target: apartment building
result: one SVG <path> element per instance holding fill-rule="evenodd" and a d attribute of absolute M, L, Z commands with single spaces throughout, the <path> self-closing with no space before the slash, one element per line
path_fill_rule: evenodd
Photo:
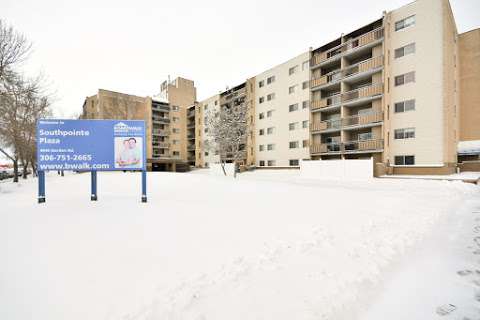
<path fill-rule="evenodd" d="M 220 155 L 214 148 L 214 139 L 210 134 L 211 132 L 208 127 L 208 117 L 217 116 L 220 112 L 220 95 L 217 94 L 198 103 L 196 107 L 196 129 L 195 133 L 196 145 L 196 167 L 208 167 L 212 163 L 220 163 Z"/>
<path fill-rule="evenodd" d="M 377 164 L 376 169 L 377 174 L 390 173 L 446 174 L 455 172 L 459 126 L 459 119 L 457 109 L 459 105 L 459 69 L 458 34 L 448 0 L 418 0 L 396 10 L 386 13 L 379 19 L 363 27 L 346 34 L 312 51 L 311 56 L 311 144 L 310 152 L 312 159 L 356 159 L 373 157 Z"/>
<path fill-rule="evenodd" d="M 310 93 L 310 53 L 307 51 L 292 59 L 255 76 L 255 95 L 254 142 L 256 155 L 255 162 L 256 167 L 274 166 L 278 167 L 291 166 L 298 166 L 301 159 L 310 159 L 309 148 L 309 123 L 310 113 L 309 109 Z"/>
<path fill-rule="evenodd" d="M 196 141 L 195 137 L 196 123 L 196 111 L 197 103 L 187 107 L 186 118 L 187 116 L 186 125 L 186 131 L 187 135 L 186 139 L 187 143 L 187 160 L 190 166 L 195 166 L 196 162 Z"/>

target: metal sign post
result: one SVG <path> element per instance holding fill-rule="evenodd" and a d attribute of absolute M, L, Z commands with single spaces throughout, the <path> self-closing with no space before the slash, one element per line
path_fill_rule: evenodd
<path fill-rule="evenodd" d="M 96 201 L 98 200 L 97 193 L 97 171 L 91 171 L 91 201 Z"/>
<path fill-rule="evenodd" d="M 46 200 L 45 195 L 45 172 L 43 171 L 38 171 L 38 203 L 45 203 Z"/>
<path fill-rule="evenodd" d="M 144 169 L 142 172 L 142 196 L 141 200 L 144 204 L 145 203 L 147 202 L 147 187 L 146 182 L 147 184 L 146 177 L 146 172 Z"/>

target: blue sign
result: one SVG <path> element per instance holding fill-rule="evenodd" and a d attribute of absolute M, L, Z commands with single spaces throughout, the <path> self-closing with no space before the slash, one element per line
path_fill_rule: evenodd
<path fill-rule="evenodd" d="M 37 158 L 39 171 L 58 170 L 85 171 L 139 170 L 145 170 L 146 156 L 145 122 L 137 120 L 73 120 L 45 119 L 37 121 Z"/>

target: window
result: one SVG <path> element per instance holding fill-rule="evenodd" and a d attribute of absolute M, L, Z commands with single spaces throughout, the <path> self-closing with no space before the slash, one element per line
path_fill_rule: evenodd
<path fill-rule="evenodd" d="M 294 85 L 294 86 L 289 87 L 289 94 L 292 94 L 296 92 L 296 89 L 298 85 Z"/>
<path fill-rule="evenodd" d="M 203 132 L 208 133 L 208 127 L 203 130 L 205 131 Z"/>
<path fill-rule="evenodd" d="M 415 82 L 415 71 L 411 72 L 401 75 L 395 77 L 395 86 L 398 86 L 406 84 L 411 82 Z"/>
<path fill-rule="evenodd" d="M 260 104 L 264 102 L 264 97 L 260 97 L 259 100 L 259 102 Z"/>
<path fill-rule="evenodd" d="M 259 151 L 264 151 L 264 145 L 259 145 Z"/>
<path fill-rule="evenodd" d="M 413 155 L 401 155 L 399 156 L 395 156 L 395 161 L 394 159 L 395 165 L 401 166 L 402 165 L 415 165 L 415 156 Z"/>
<path fill-rule="evenodd" d="M 267 150 L 270 151 L 274 150 L 275 149 L 275 145 L 273 144 L 268 144 L 267 146 Z"/>
<path fill-rule="evenodd" d="M 267 162 L 268 166 L 275 166 L 275 162 L 276 164 L 275 160 L 268 160 Z"/>
<path fill-rule="evenodd" d="M 402 57 L 406 55 L 415 53 L 415 43 L 412 43 L 397 49 L 395 49 L 395 57 L 396 59 Z"/>
<path fill-rule="evenodd" d="M 309 60 L 305 61 L 302 63 L 302 71 L 310 69 L 309 68 Z"/>
<path fill-rule="evenodd" d="M 291 104 L 293 105 L 289 105 L 289 112 L 297 111 L 298 109 L 298 104 Z"/>
<path fill-rule="evenodd" d="M 405 128 L 403 129 L 396 129 L 394 132 L 394 138 L 398 140 L 399 139 L 410 139 L 415 138 L 415 128 Z"/>
<path fill-rule="evenodd" d="M 263 160 L 259 161 L 259 166 L 265 166 L 265 162 L 266 161 Z"/>
<path fill-rule="evenodd" d="M 302 109 L 305 109 L 309 107 L 309 101 L 307 100 L 305 101 L 303 101 L 302 104 Z"/>
<path fill-rule="evenodd" d="M 172 105 L 172 111 L 179 111 L 179 106 Z"/>
<path fill-rule="evenodd" d="M 264 129 L 259 129 L 259 135 L 264 135 Z"/>
<path fill-rule="evenodd" d="M 303 140 L 302 143 L 302 147 L 304 148 L 308 148 L 308 140 Z"/>
<path fill-rule="evenodd" d="M 302 89 L 306 89 L 309 88 L 309 81 L 304 81 L 302 84 Z"/>
<path fill-rule="evenodd" d="M 268 94 L 267 97 L 267 101 L 270 101 L 274 99 L 275 97 L 275 93 L 270 93 L 272 94 Z"/>
<path fill-rule="evenodd" d="M 304 120 L 303 122 L 302 120 L 302 128 L 308 128 L 308 123 L 309 121 L 308 120 Z"/>
<path fill-rule="evenodd" d="M 299 164 L 299 160 L 297 159 L 293 159 L 289 160 L 289 165 L 292 166 L 298 166 Z"/>
<path fill-rule="evenodd" d="M 267 84 L 271 84 L 272 83 L 275 81 L 275 76 L 271 76 L 267 78 Z"/>
<path fill-rule="evenodd" d="M 264 117 L 264 113 L 260 113 L 259 115 L 259 119 L 263 119 Z"/>
<path fill-rule="evenodd" d="M 258 85 L 260 86 L 258 87 L 263 87 L 264 85 L 264 81 L 262 80 L 263 81 L 259 81 Z"/>
<path fill-rule="evenodd" d="M 172 121 L 175 122 L 177 122 L 181 119 L 178 117 L 172 117 Z"/>
<path fill-rule="evenodd" d="M 207 156 L 210 154 L 207 152 L 205 152 L 204 155 Z"/>
<path fill-rule="evenodd" d="M 274 130 L 274 127 L 271 127 L 267 128 L 267 134 L 273 134 Z"/>
<path fill-rule="evenodd" d="M 218 102 L 216 99 L 214 103 L 215 105 L 215 107 L 218 103 Z"/>
<path fill-rule="evenodd" d="M 180 133 L 180 129 L 176 128 L 172 128 L 172 133 Z"/>
<path fill-rule="evenodd" d="M 295 66 L 290 68 L 289 69 L 289 75 L 292 75 L 298 71 L 298 65 Z"/>
<path fill-rule="evenodd" d="M 298 123 L 289 123 L 289 130 L 291 131 L 296 129 Z"/>
<path fill-rule="evenodd" d="M 205 111 L 208 110 L 208 104 L 205 104 L 204 109 Z"/>
<path fill-rule="evenodd" d="M 290 141 L 289 143 L 289 147 L 290 149 L 294 149 L 299 147 L 299 142 L 297 141 Z"/>
<path fill-rule="evenodd" d="M 174 140 L 176 139 L 172 140 L 172 144 L 175 145 L 179 143 L 179 140 Z"/>
<path fill-rule="evenodd" d="M 408 100 L 400 102 L 395 103 L 395 113 L 401 113 L 415 110 L 415 99 L 410 99 L 412 100 Z"/>
<path fill-rule="evenodd" d="M 179 151 L 173 151 L 173 156 L 179 156 L 180 155 Z"/>
<path fill-rule="evenodd" d="M 274 110 L 268 110 L 267 113 L 267 117 L 272 117 L 273 113 Z"/>
<path fill-rule="evenodd" d="M 398 31 L 406 28 L 410 26 L 414 26 L 415 24 L 415 15 L 413 15 L 411 16 L 406 18 L 395 22 L 395 31 Z"/>
<path fill-rule="evenodd" d="M 367 132 L 365 133 L 359 133 L 358 136 L 358 141 L 362 141 L 369 140 L 373 139 L 373 135 L 372 132 Z"/>

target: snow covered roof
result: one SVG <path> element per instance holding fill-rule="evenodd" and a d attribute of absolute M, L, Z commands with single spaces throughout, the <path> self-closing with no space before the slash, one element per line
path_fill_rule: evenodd
<path fill-rule="evenodd" d="M 472 140 L 470 141 L 460 141 L 458 144 L 457 150 L 458 154 L 464 155 L 473 154 L 480 154 L 480 140 Z"/>

